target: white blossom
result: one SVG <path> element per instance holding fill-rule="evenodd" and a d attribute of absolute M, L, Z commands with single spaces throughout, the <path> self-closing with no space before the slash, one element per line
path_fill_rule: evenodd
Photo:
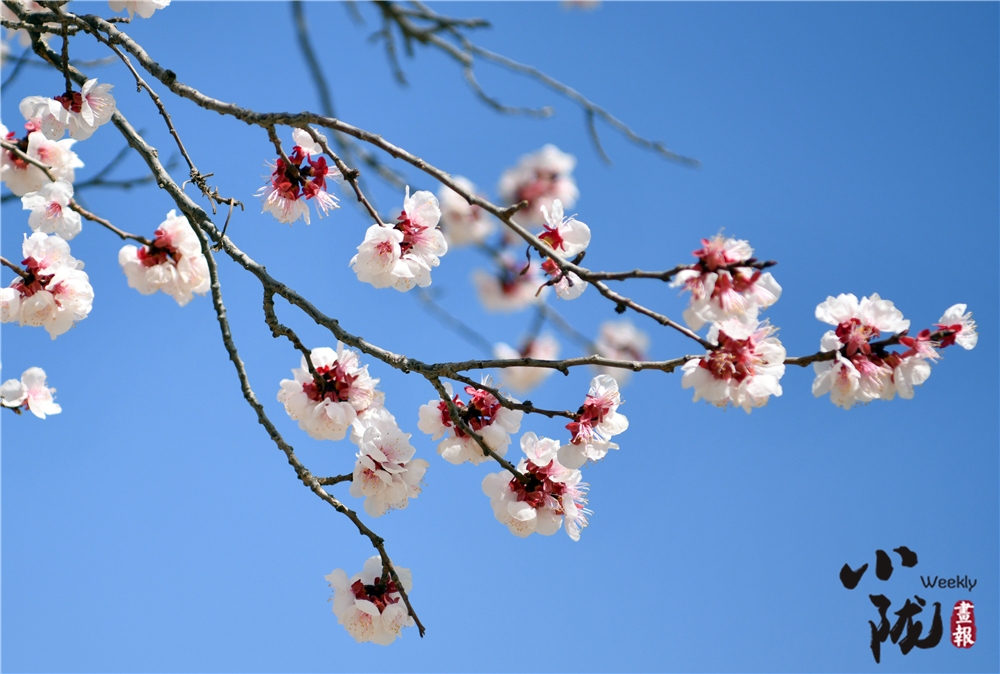
<path fill-rule="evenodd" d="M 494 346 L 494 353 L 495 357 L 504 359 L 529 358 L 540 360 L 557 360 L 560 348 L 559 343 L 551 334 L 544 334 L 530 341 L 519 352 L 504 343 L 499 343 Z M 536 367 L 511 367 L 501 370 L 501 376 L 505 384 L 511 389 L 520 393 L 525 393 L 538 386 L 554 372 L 554 368 Z"/>
<path fill-rule="evenodd" d="M 538 437 L 531 431 L 521 437 L 521 447 L 527 457 L 518 463 L 517 470 L 528 478 L 523 483 L 506 471 L 487 475 L 482 482 L 483 492 L 490 498 L 496 519 L 507 526 L 513 534 L 522 538 L 534 533 L 551 536 L 561 527 L 565 518 L 567 532 L 571 539 L 579 540 L 580 532 L 587 524 L 586 516 L 591 512 L 584 508 L 587 485 L 581 482 L 580 470 L 569 469 L 559 463 L 559 443 L 551 439 Z"/>
<path fill-rule="evenodd" d="M 404 208 L 397 223 L 393 226 L 372 225 L 366 232 L 365 240 L 358 247 L 358 254 L 352 258 L 350 265 L 361 281 L 369 283 L 378 288 L 391 287 L 403 292 L 417 286 L 425 287 L 431 284 L 431 269 L 439 265 L 439 257 L 447 253 L 447 244 L 443 235 L 437 227 L 441 214 L 437 198 L 428 191 L 418 191 L 411 196 L 407 186 Z"/>
<path fill-rule="evenodd" d="M 119 12 L 128 9 L 130 19 L 134 18 L 134 14 L 138 14 L 143 18 L 150 18 L 156 10 L 165 8 L 169 5 L 171 0 L 109 0 L 110 9 L 114 12 Z"/>
<path fill-rule="evenodd" d="M 707 339 L 719 347 L 700 358 L 689 360 L 683 365 L 682 388 L 695 388 L 694 402 L 703 399 L 719 407 L 730 405 L 741 407 L 748 413 L 755 407 L 765 406 L 770 396 L 779 396 L 783 393 L 779 381 L 785 372 L 784 360 L 787 353 L 774 334 L 776 330 L 765 322 L 748 324 L 736 318 L 713 324 Z"/>
<path fill-rule="evenodd" d="M 43 326 L 53 339 L 69 330 L 75 323 L 85 318 L 91 310 L 94 296 L 87 274 L 82 271 L 83 263 L 70 256 L 70 246 L 58 236 L 37 233 L 25 238 L 22 250 L 27 273 L 25 277 L 19 276 L 14 279 L 9 287 L 0 290 L 0 322 L 16 322 L 21 325 Z"/>
<path fill-rule="evenodd" d="M 127 278 L 129 286 L 146 295 L 161 291 L 171 296 L 183 307 L 193 298 L 193 293 L 204 294 L 210 290 L 210 279 L 207 261 L 201 251 L 200 241 L 185 216 L 177 214 L 175 210 L 171 210 L 155 232 L 153 247 L 126 245 L 119 251 L 119 262 Z"/>
<path fill-rule="evenodd" d="M 75 178 L 74 169 L 84 165 L 70 148 L 76 142 L 73 138 L 56 141 L 49 140 L 42 132 L 35 130 L 28 133 L 26 146 L 15 138 L 13 132 L 6 132 L 6 127 L 2 127 L 7 141 L 22 146 L 25 154 L 48 167 L 55 179 L 72 183 Z M 4 149 L 0 155 L 0 175 L 10 191 L 17 196 L 23 196 L 28 193 L 37 191 L 51 181 L 40 168 L 21 159 Z"/>
<path fill-rule="evenodd" d="M 469 385 L 464 389 L 471 397 L 469 403 L 462 402 L 457 395 L 453 395 L 451 385 L 444 382 L 444 387 L 470 429 L 481 436 L 486 445 L 499 456 L 504 457 L 511 441 L 510 434 L 519 430 L 523 412 L 519 410 L 511 410 L 502 406 L 494 395 Z M 432 435 L 432 441 L 444 437 L 436 450 L 447 462 L 457 465 L 466 462 L 476 465 L 493 458 L 483 452 L 477 441 L 453 424 L 446 401 L 438 399 L 420 407 L 418 428 L 423 432 Z"/>
<path fill-rule="evenodd" d="M 73 187 L 70 183 L 61 180 L 43 185 L 38 191 L 26 194 L 21 198 L 23 209 L 32 211 L 28 223 L 33 231 L 49 234 L 53 233 L 67 241 L 73 239 L 82 229 L 82 217 L 69 206 L 74 193 Z"/>
<path fill-rule="evenodd" d="M 301 360 L 301 368 L 292 370 L 294 379 L 281 381 L 277 399 L 284 404 L 286 411 L 293 420 L 297 420 L 300 428 L 316 439 L 340 440 L 344 438 L 359 414 L 367 410 L 379 401 L 375 388 L 379 380 L 368 375 L 367 366 L 360 366 L 357 354 L 344 348 L 343 343 L 338 343 L 337 352 L 328 347 L 320 347 L 310 351 L 310 358 L 321 383 L 316 382 L 309 371 L 305 355 Z"/>
<path fill-rule="evenodd" d="M 629 423 L 627 418 L 616 411 L 622 403 L 617 382 L 614 378 L 608 375 L 599 375 L 592 380 L 589 392 L 576 420 L 566 425 L 571 434 L 570 442 L 560 447 L 558 454 L 559 462 L 566 467 L 574 469 L 581 467 L 588 461 L 597 461 L 603 459 L 609 449 L 619 449 L 618 445 L 610 441 L 612 437 L 627 430 Z"/>
<path fill-rule="evenodd" d="M 441 211 L 441 230 L 451 248 L 483 243 L 496 230 L 496 224 L 482 208 L 472 205 L 463 197 L 449 187 L 442 185 L 437 194 Z M 453 180 L 468 192 L 476 194 L 476 186 L 464 177 L 456 176 Z"/>
<path fill-rule="evenodd" d="M 514 205 L 524 200 L 528 201 L 528 207 L 517 212 L 518 219 L 528 225 L 540 225 L 545 221 L 541 207 L 551 207 L 557 198 L 567 208 L 573 208 L 579 195 L 579 191 L 571 174 L 576 164 L 576 158 L 562 152 L 555 146 L 548 144 L 536 153 L 522 156 L 517 166 L 504 172 L 497 187 L 501 198 L 505 204 Z"/>
<path fill-rule="evenodd" d="M 355 498 L 365 497 L 364 509 L 371 517 L 379 517 L 393 509 L 406 509 L 409 499 L 417 497 L 421 492 L 420 483 L 429 464 L 424 460 L 412 458 L 416 451 L 409 441 L 411 434 L 404 434 L 391 416 L 373 415 L 356 423 L 350 440 L 359 446 L 350 493 Z"/>
<path fill-rule="evenodd" d="M 25 371 L 20 380 L 12 379 L 5 381 L 0 389 L 0 402 L 4 406 L 12 408 L 24 407 L 40 419 L 45 419 L 47 415 L 61 414 L 61 406 L 54 402 L 54 394 L 56 390 L 47 386 L 46 373 L 40 367 L 32 367 Z"/>
<path fill-rule="evenodd" d="M 382 559 L 377 555 L 367 559 L 362 572 L 349 579 L 341 568 L 324 577 L 334 589 L 333 610 L 339 622 L 358 643 L 370 642 L 387 646 L 394 641 L 403 627 L 412 626 L 416 623 L 408 612 L 394 581 L 390 577 L 387 583 L 382 582 Z M 412 591 L 412 575 L 409 569 L 393 566 L 404 591 L 408 593 Z"/>

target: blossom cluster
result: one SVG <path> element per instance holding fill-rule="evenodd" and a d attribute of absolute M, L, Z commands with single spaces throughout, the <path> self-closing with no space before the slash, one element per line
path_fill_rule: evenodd
<path fill-rule="evenodd" d="M 339 177 L 339 170 L 328 167 L 321 147 L 305 129 L 293 129 L 293 138 L 296 144 L 287 161 L 279 157 L 274 164 L 269 184 L 259 189 L 256 195 L 262 197 L 263 212 L 269 212 L 280 222 L 290 224 L 302 217 L 306 224 L 310 224 L 310 210 L 306 201 L 313 201 L 321 218 L 332 209 L 339 208 L 338 199 L 327 191 L 326 179 Z"/>
<path fill-rule="evenodd" d="M 128 285 L 145 295 L 160 291 L 172 296 L 182 307 L 192 299 L 193 293 L 206 294 L 210 287 L 209 271 L 206 258 L 201 252 L 200 242 L 187 219 L 172 209 L 156 230 L 152 246 L 143 245 L 140 249 L 133 245 L 126 245 L 119 252 L 119 263 L 128 280 Z"/>
<path fill-rule="evenodd" d="M 68 92 L 51 98 L 40 96 L 30 96 L 21 101 L 19 108 L 26 120 L 36 120 L 42 133 L 50 140 L 59 140 L 67 131 L 72 139 L 79 141 L 89 138 L 98 127 L 110 121 L 116 110 L 116 102 L 110 91 L 114 86 L 110 84 L 98 84 L 96 78 L 85 82 L 80 92 Z"/>
<path fill-rule="evenodd" d="M 712 239 L 702 239 L 702 248 L 692 252 L 699 260 L 692 268 L 680 271 L 672 281 L 671 286 L 683 286 L 684 290 L 691 292 L 691 304 L 684 314 L 684 318 L 690 329 L 699 330 L 706 322 L 720 321 L 732 317 L 745 318 L 748 322 L 756 319 L 758 310 L 772 305 L 781 296 L 781 288 L 769 273 L 753 267 L 753 250 L 747 241 L 717 236 Z"/>
<path fill-rule="evenodd" d="M 374 224 L 367 230 L 364 241 L 358 247 L 358 254 L 353 257 L 350 264 L 360 280 L 379 288 L 391 287 L 404 292 L 416 286 L 425 287 L 431 284 L 431 269 L 439 265 L 439 256 L 443 256 L 448 250 L 447 242 L 437 225 L 441 217 L 441 212 L 437 198 L 428 191 L 417 191 L 411 196 L 407 187 L 403 210 L 394 226 Z"/>
<path fill-rule="evenodd" d="M 12 379 L 5 381 L 0 388 L 0 405 L 13 409 L 19 413 L 22 407 L 41 419 L 45 419 L 47 415 L 59 414 L 62 410 L 60 405 L 54 402 L 54 394 L 56 389 L 48 387 L 46 373 L 40 367 L 32 367 L 25 371 L 20 380 Z"/>
<path fill-rule="evenodd" d="M 377 555 L 367 559 L 362 571 L 349 579 L 343 569 L 336 569 L 324 577 L 334 590 L 332 609 L 338 620 L 358 643 L 370 642 L 386 646 L 396 640 L 402 628 L 414 625 L 414 621 L 401 599 L 399 589 L 391 578 L 383 578 L 383 565 L 381 556 Z M 409 593 L 412 589 L 412 575 L 408 568 L 395 567 L 396 574 L 405 592 Z"/>
<path fill-rule="evenodd" d="M 42 132 L 40 122 L 30 118 L 24 125 L 27 132 L 26 136 L 19 139 L 14 131 L 8 131 L 6 126 L 0 124 L 0 135 L 9 143 L 14 145 L 27 156 L 48 167 L 50 172 L 55 179 L 72 183 L 75 178 L 75 168 L 83 167 L 83 163 L 71 149 L 76 139 L 51 140 Z M 6 148 L 0 152 L 0 179 L 14 195 L 22 197 L 38 190 L 51 181 L 41 169 L 17 156 Z"/>
<path fill-rule="evenodd" d="M 505 408 L 492 393 L 472 386 L 465 386 L 465 392 L 471 396 L 468 403 L 461 401 L 448 382 L 444 387 L 449 397 L 457 408 L 462 419 L 471 430 L 481 436 L 486 445 L 500 457 L 504 457 L 511 442 L 510 434 L 518 432 L 524 412 Z M 434 400 L 420 407 L 418 428 L 425 433 L 432 435 L 432 441 L 447 436 L 438 444 L 437 453 L 449 462 L 456 465 L 467 462 L 477 465 L 492 458 L 483 451 L 476 441 L 453 422 L 447 402 L 440 400 Z"/>
<path fill-rule="evenodd" d="M 277 399 L 284 404 L 286 411 L 293 420 L 297 420 L 300 428 L 317 440 L 342 440 L 358 419 L 382 406 L 382 395 L 374 390 L 380 379 L 369 377 L 367 365 L 361 367 L 357 354 L 338 343 L 336 352 L 327 346 L 311 349 L 309 358 L 317 376 L 313 377 L 309 370 L 309 363 L 304 355 L 301 360 L 301 367 L 292 370 L 294 379 L 281 380 Z M 363 435 L 363 431 L 359 428 L 357 432 Z"/>
<path fill-rule="evenodd" d="M 749 413 L 752 408 L 765 405 L 770 395 L 781 396 L 782 390 L 779 381 L 785 370 L 784 362 L 786 351 L 774 334 L 776 330 L 766 322 L 746 323 L 736 317 L 712 325 L 707 340 L 718 346 L 703 357 L 687 361 L 683 366 L 682 388 L 695 388 L 695 401 L 702 398 L 719 407 L 730 405 L 741 407 Z"/>
<path fill-rule="evenodd" d="M 571 174 L 577 162 L 574 156 L 561 152 L 556 146 L 549 144 L 537 152 L 522 156 L 518 164 L 502 174 L 498 187 L 501 200 L 510 206 L 527 200 L 528 206 L 517 213 L 520 219 L 527 225 L 541 225 L 547 220 L 543 208 L 551 209 L 555 201 L 559 200 L 566 208 L 573 208 L 579 195 L 579 191 Z"/>
<path fill-rule="evenodd" d="M 627 418 L 616 411 L 621 402 L 616 381 L 611 376 L 601 375 L 593 379 L 585 401 L 571 422 L 566 427 L 571 433 L 570 442 L 561 445 L 557 440 L 537 436 L 534 432 L 525 433 L 521 439 L 521 448 L 525 455 L 515 468 L 521 475 L 512 477 L 504 471 L 487 475 L 482 482 L 483 493 L 491 499 L 495 517 L 517 536 L 526 537 L 533 533 L 552 536 L 565 522 L 567 534 L 574 540 L 579 540 L 581 530 L 587 525 L 587 516 L 592 512 L 583 507 L 588 484 L 582 482 L 581 468 L 585 463 L 602 459 L 610 448 L 618 449 L 618 445 L 609 441 L 612 437 L 625 431 L 628 426 Z"/>
<path fill-rule="evenodd" d="M 859 300 L 852 294 L 841 294 L 835 298 L 829 297 L 816 308 L 816 319 L 837 327 L 826 332 L 821 339 L 821 352 L 834 352 L 834 359 L 813 363 L 816 374 L 812 391 L 817 398 L 828 393 L 833 404 L 845 409 L 877 399 L 892 400 L 897 394 L 904 399 L 913 398 L 915 386 L 923 384 L 931 374 L 930 364 L 941 357 L 937 350 L 956 343 L 968 350 L 974 347 L 978 339 L 974 323 L 964 304 L 957 304 L 947 310 L 932 333 L 930 329 L 921 330 L 915 338 L 908 335 L 910 323 L 891 301 L 884 300 L 877 294 Z M 897 333 L 897 343 L 909 348 L 903 352 L 888 352 L 886 344 L 877 341 L 885 333 Z"/>
<path fill-rule="evenodd" d="M 759 311 L 773 304 L 781 296 L 781 288 L 769 273 L 757 268 L 752 249 L 747 241 L 719 236 L 702 240 L 702 248 L 692 252 L 699 262 L 679 272 L 670 284 L 675 287 L 680 286 L 691 293 L 691 302 L 683 316 L 690 329 L 699 330 L 707 323 L 711 324 L 706 339 L 713 347 L 705 356 L 689 360 L 683 366 L 682 388 L 695 388 L 694 401 L 703 399 L 719 407 L 733 406 L 742 408 L 749 413 L 753 408 L 765 405 L 771 395 L 780 396 L 782 391 L 779 381 L 784 373 L 785 350 L 775 335 L 778 330 L 765 321 L 759 320 Z"/>
<path fill-rule="evenodd" d="M 382 406 L 360 416 L 352 430 L 351 439 L 359 448 L 349 493 L 356 498 L 365 498 L 363 508 L 371 517 L 380 517 L 390 510 L 406 509 L 409 498 L 416 498 L 422 491 L 420 485 L 428 464 L 425 460 L 413 458 L 415 449 L 409 441 L 411 434 L 401 432 L 394 417 Z"/>
<path fill-rule="evenodd" d="M 527 457 L 518 462 L 517 469 L 525 477 L 524 482 L 504 471 L 487 475 L 482 482 L 483 492 L 490 498 L 496 519 L 507 526 L 511 532 L 520 537 L 526 537 L 532 533 L 552 535 L 565 523 L 568 535 L 574 540 L 579 540 L 581 529 L 587 525 L 586 515 L 591 512 L 582 506 L 586 503 L 584 495 L 589 486 L 582 482 L 581 471 L 562 466 L 558 459 L 559 441 L 546 438 L 539 438 L 531 431 L 521 437 L 521 447 Z"/>
<path fill-rule="evenodd" d="M 21 325 L 44 327 L 53 339 L 66 332 L 77 322 L 84 319 L 91 311 L 94 294 L 87 274 L 82 271 L 84 264 L 71 256 L 69 244 L 58 236 L 35 233 L 29 237 L 25 235 L 22 251 L 24 258 L 22 263 L 26 268 L 26 275 L 16 277 L 8 287 L 0 290 L 0 322 L 15 322 Z"/>

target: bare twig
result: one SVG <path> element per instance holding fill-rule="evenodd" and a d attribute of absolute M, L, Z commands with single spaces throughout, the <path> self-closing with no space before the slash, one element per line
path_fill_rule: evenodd
<path fill-rule="evenodd" d="M 9 268 L 19 275 L 21 277 L 25 279 L 29 278 L 31 275 L 27 272 L 23 270 L 17 265 L 12 263 L 5 258 L 0 255 L 0 264 Z"/>

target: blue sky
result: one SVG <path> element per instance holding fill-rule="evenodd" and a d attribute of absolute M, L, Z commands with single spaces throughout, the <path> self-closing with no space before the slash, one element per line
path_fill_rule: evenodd
<path fill-rule="evenodd" d="M 355 25 L 343 4 L 309 3 L 305 8 L 339 116 L 477 184 L 493 198 L 501 171 L 548 142 L 576 156 L 581 197 L 574 210 L 594 233 L 586 264 L 595 270 L 664 269 L 689 261 L 701 238 L 718 233 L 749 240 L 759 257 L 774 260 L 784 295 L 767 313 L 791 356 L 814 353 L 827 326 L 813 318 L 816 305 L 839 292 L 890 298 L 919 331 L 959 301 L 973 310 L 981 338 L 975 351 L 948 350 L 916 397 L 846 410 L 811 395 L 812 369 L 787 368 L 782 396 L 750 414 L 693 403 L 678 374 L 642 373 L 622 389 L 630 430 L 616 439 L 622 449 L 584 472 L 594 513 L 579 543 L 563 535 L 516 539 L 494 517 L 480 486 L 487 467 L 447 465 L 416 426 L 418 408 L 435 396 L 427 382 L 366 359 L 391 409 L 429 467 L 424 491 L 407 510 L 365 521 L 384 538 L 395 563 L 413 572 L 412 602 L 428 631 L 422 641 L 411 628 L 391 647 L 355 644 L 331 612 L 324 575 L 337 567 L 356 574 L 373 551 L 351 524 L 302 487 L 243 399 L 207 297 L 182 308 L 164 294 L 145 297 L 128 287 L 116 261 L 121 241 L 91 222 L 70 246 L 85 263 L 97 296 L 91 316 L 53 342 L 41 329 L 2 326 L 4 380 L 32 366 L 44 367 L 65 411 L 45 421 L 4 413 L 2 418 L 2 665 L 8 671 L 990 671 L 998 669 L 998 332 L 998 6 L 994 4 L 707 4 L 605 3 L 593 12 L 572 12 L 554 3 L 448 3 L 439 12 L 491 20 L 475 41 L 561 79 L 644 134 L 702 162 L 700 170 L 667 163 L 598 124 L 611 167 L 599 161 L 576 105 L 526 78 L 483 64 L 476 72 L 485 89 L 510 105 L 555 106 L 550 120 L 500 116 L 475 99 L 454 62 L 420 47 L 402 62 L 410 86 L 396 85 L 382 47 L 366 39 L 381 26 L 374 7 L 358 6 L 367 24 Z M 222 194 L 244 200 L 228 231 L 237 245 L 357 336 L 428 362 L 486 356 L 436 321 L 413 296 L 360 284 L 347 264 L 371 223 L 347 199 L 331 217 L 288 227 L 259 212 L 255 193 L 274 154 L 264 131 L 200 110 L 151 79 L 195 162 Z M 263 111 L 320 110 L 298 49 L 288 5 L 185 2 L 123 28 L 178 79 L 216 98 Z M 236 342 L 257 396 L 302 461 L 318 476 L 351 471 L 355 445 L 313 441 L 288 418 L 274 396 L 300 357 L 263 325 L 259 283 L 230 261 L 220 258 L 221 284 Z M 879 666 L 871 658 L 868 621 L 878 619 L 867 594 L 887 595 L 894 611 L 915 595 L 940 604 L 946 631 L 955 601 L 975 602 L 979 642 L 967 651 L 942 643 L 906 654 L 887 642 Z M 479 307 L 468 277 L 489 259 L 466 249 L 450 251 L 432 277 L 438 302 L 494 341 L 517 342 L 532 314 L 492 315 Z M 150 235 L 175 205 L 156 187 L 82 192 L 87 206 L 128 231 Z M 162 121 L 121 63 L 89 68 L 90 75 L 115 84 L 119 109 L 167 159 L 173 146 Z M 59 93 L 61 74 L 28 66 L 2 95 L 2 122 L 16 129 L 22 97 Z M 529 396 L 538 406 L 572 410 L 582 401 L 593 373 L 581 369 L 549 380 Z M 578 300 L 551 304 L 587 336 L 615 315 L 611 304 L 590 291 Z M 622 292 L 679 320 L 687 300 L 655 281 L 629 281 Z M 125 145 L 110 125 L 75 147 L 90 177 Z M 651 335 L 651 360 L 699 352 L 696 344 L 632 313 L 631 320 Z M 27 216 L 16 199 L 3 204 L 2 255 L 19 259 Z M 883 581 L 874 578 L 875 552 L 903 545 L 918 552 L 919 562 Z M 336 346 L 330 337 L 280 300 L 277 313 L 309 346 Z M 386 215 L 400 211 L 402 196 L 373 179 L 372 194 Z M 923 589 L 926 576 L 976 578 L 974 589 Z M 837 580 L 844 563 L 871 567 L 854 591 Z M 520 429 L 562 438 L 561 424 L 529 417 Z M 396 162 L 412 189 L 438 190 L 431 178 Z M 86 36 L 71 42 L 74 58 L 105 56 Z M 106 4 L 72 2 L 69 10 L 111 15 Z M 118 178 L 144 173 L 136 156 L 119 166 Z M 360 512 L 344 484 L 332 492 Z M 565 356 L 582 355 L 563 338 Z"/>

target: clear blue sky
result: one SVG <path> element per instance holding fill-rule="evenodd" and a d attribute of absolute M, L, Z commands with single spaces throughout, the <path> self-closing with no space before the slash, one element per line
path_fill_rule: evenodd
<path fill-rule="evenodd" d="M 368 360 L 391 409 L 429 466 L 424 493 L 405 510 L 367 521 L 385 540 L 395 563 L 413 570 L 413 603 L 428 631 L 423 640 L 410 628 L 390 648 L 356 644 L 332 615 L 324 576 L 337 567 L 356 574 L 373 551 L 351 524 L 302 487 L 243 399 L 207 297 L 181 308 L 165 294 L 146 297 L 129 288 L 116 262 L 121 241 L 91 222 L 71 244 L 97 294 L 90 317 L 53 342 L 41 329 L 2 326 L 4 380 L 34 365 L 46 369 L 64 412 L 46 420 L 2 414 L 2 664 L 6 671 L 996 671 L 998 667 L 998 224 L 998 4 L 705 4 L 605 3 L 593 12 L 573 12 L 553 3 L 448 3 L 438 11 L 492 21 L 475 40 L 565 81 L 643 133 L 704 162 L 698 171 L 664 162 L 598 124 L 612 167 L 601 164 L 575 105 L 526 79 L 484 65 L 477 71 L 482 86 L 508 104 L 556 107 L 551 120 L 501 117 L 474 99 L 454 62 L 421 48 L 402 61 L 410 86 L 395 84 L 382 47 L 366 40 L 381 25 L 374 7 L 359 5 L 367 25 L 355 25 L 344 5 L 311 3 L 305 8 L 340 118 L 388 139 L 494 195 L 501 171 L 547 142 L 575 155 L 581 197 L 574 211 L 594 232 L 586 263 L 594 269 L 664 269 L 690 260 L 700 238 L 720 232 L 750 241 L 761 258 L 776 260 L 782 299 L 767 313 L 791 356 L 814 353 L 826 328 L 812 313 L 827 296 L 847 292 L 891 299 L 917 329 L 930 326 L 952 303 L 968 303 L 980 328 L 977 350 L 948 349 L 915 397 L 845 411 L 811 395 L 812 369 L 787 368 L 783 396 L 751 414 L 693 403 L 678 374 L 644 373 L 622 390 L 631 428 L 617 439 L 622 449 L 584 472 L 594 514 L 579 543 L 562 534 L 518 540 L 496 521 L 480 486 L 487 466 L 447 465 L 416 426 L 418 407 L 435 396 L 427 382 Z M 274 153 L 263 131 L 200 109 L 147 78 L 164 100 L 193 159 L 222 193 L 247 203 L 228 230 L 236 244 L 356 335 L 428 362 L 485 355 L 436 322 L 414 296 L 359 284 L 347 264 L 370 223 L 348 202 L 329 218 L 287 227 L 260 213 L 254 194 Z M 182 81 L 216 98 L 265 111 L 320 110 L 296 43 L 288 4 L 184 3 L 123 28 Z M 355 445 L 313 441 L 290 420 L 274 397 L 300 356 L 264 326 L 259 283 L 235 264 L 220 257 L 222 287 L 235 339 L 256 393 L 303 462 L 318 476 L 351 471 Z M 941 604 L 945 628 L 959 598 L 975 602 L 979 642 L 969 650 L 955 649 L 945 635 L 938 647 L 907 654 L 888 642 L 876 667 L 869 649 L 870 594 L 886 594 L 894 612 L 915 595 Z M 479 308 L 468 276 L 489 261 L 474 251 L 455 250 L 432 275 L 441 304 L 496 341 L 517 342 L 532 316 L 488 314 Z M 124 229 L 149 236 L 174 204 L 156 187 L 82 192 L 86 205 Z M 160 117 L 120 62 L 87 70 L 114 85 L 120 110 L 167 159 L 173 147 Z M 2 95 L 2 122 L 17 129 L 22 97 L 60 93 L 61 74 L 28 66 Z M 593 374 L 582 369 L 552 379 L 529 396 L 539 407 L 576 408 Z M 610 303 L 591 292 L 556 308 L 586 335 L 615 315 Z M 77 146 L 86 180 L 125 145 L 110 124 Z M 679 319 L 687 300 L 655 281 L 631 282 L 622 287 L 635 299 Z M 632 320 L 650 334 L 652 360 L 698 352 L 696 344 L 633 313 Z M 2 255 L 17 259 L 28 219 L 17 200 L 3 204 Z M 882 581 L 874 578 L 875 552 L 903 545 L 919 553 L 919 564 Z M 278 315 L 311 346 L 336 346 L 329 337 L 279 300 Z M 975 589 L 923 589 L 926 575 L 977 579 Z M 871 566 L 856 590 L 846 590 L 837 578 L 842 564 Z M 402 197 L 374 181 L 373 194 L 386 215 L 401 210 Z M 562 438 L 560 423 L 527 418 L 521 429 Z M 414 189 L 438 190 L 429 177 L 396 163 Z M 106 55 L 83 36 L 70 44 L 80 59 Z M 72 2 L 70 10 L 111 15 L 106 3 Z M 145 171 L 137 156 L 118 168 L 119 178 Z M 342 484 L 333 493 L 361 512 Z M 564 339 L 564 356 L 581 355 Z"/>

